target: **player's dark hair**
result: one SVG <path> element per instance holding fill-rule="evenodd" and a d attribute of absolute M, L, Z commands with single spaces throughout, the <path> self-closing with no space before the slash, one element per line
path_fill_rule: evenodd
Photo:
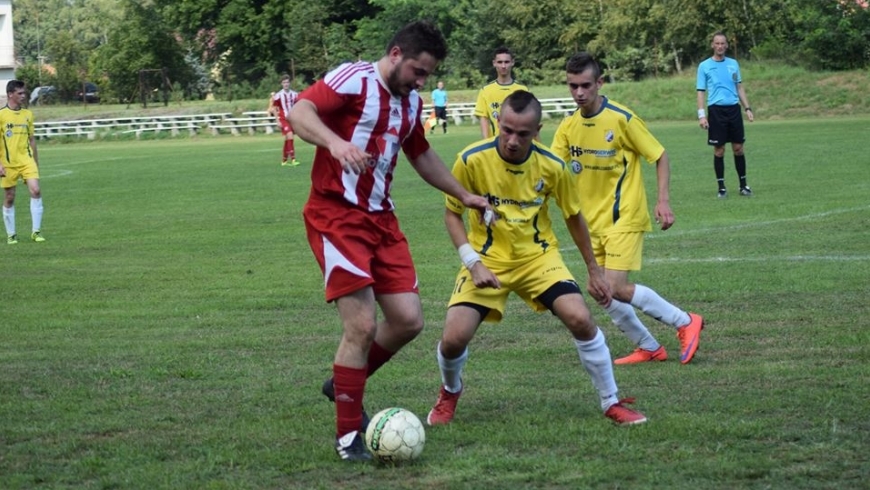
<path fill-rule="evenodd" d="M 404 57 L 417 60 L 422 53 L 427 53 L 437 60 L 442 61 L 447 57 L 447 43 L 438 27 L 428 21 L 416 21 L 406 25 L 396 33 L 387 46 L 386 50 L 387 54 L 394 47 L 400 48 Z"/>
<path fill-rule="evenodd" d="M 542 108 L 540 103 L 536 97 L 530 92 L 523 90 L 519 90 L 512 93 L 503 101 L 502 106 L 509 106 L 514 113 L 519 114 L 524 112 L 529 109 L 533 110 L 535 113 L 537 121 L 540 122 L 542 115 Z"/>
<path fill-rule="evenodd" d="M 7 94 L 13 93 L 17 90 L 25 87 L 25 83 L 22 81 L 13 79 L 8 82 L 6 90 Z"/>
<path fill-rule="evenodd" d="M 509 55 L 513 60 L 514 56 L 512 52 L 508 47 L 504 46 L 499 46 L 501 47 L 496 48 L 493 55 L 493 59 L 494 59 L 500 54 L 505 54 Z"/>
<path fill-rule="evenodd" d="M 291 80 L 291 78 L 289 74 L 283 74 L 280 79 L 281 81 L 282 82 L 286 80 Z"/>
<path fill-rule="evenodd" d="M 592 68 L 592 74 L 594 79 L 597 80 L 601 75 L 601 71 L 600 66 L 596 60 L 587 52 L 579 52 L 569 58 L 566 64 L 566 72 L 569 74 L 578 74 L 582 73 L 588 69 Z"/>

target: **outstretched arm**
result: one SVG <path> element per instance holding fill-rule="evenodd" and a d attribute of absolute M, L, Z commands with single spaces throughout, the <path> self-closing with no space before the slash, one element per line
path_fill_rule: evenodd
<path fill-rule="evenodd" d="M 417 173 L 429 184 L 445 193 L 450 195 L 461 201 L 465 207 L 476 209 L 483 215 L 489 208 L 488 200 L 484 197 L 472 194 L 459 183 L 432 148 L 430 148 L 410 162 Z"/>

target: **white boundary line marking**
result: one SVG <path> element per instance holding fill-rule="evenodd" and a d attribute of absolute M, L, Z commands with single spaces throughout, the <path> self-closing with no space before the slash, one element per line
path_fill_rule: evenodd
<path fill-rule="evenodd" d="M 124 160 L 123 158 L 117 157 L 110 157 L 112 158 L 84 160 L 73 162 L 67 162 L 52 164 L 49 168 L 63 167 L 95 163 L 107 162 Z"/>
<path fill-rule="evenodd" d="M 866 261 L 870 262 L 870 256 L 866 255 L 860 256 L 828 255 L 798 255 L 794 256 L 775 256 L 751 257 L 720 257 L 698 258 L 660 258 L 644 259 L 644 264 L 685 263 L 714 263 L 743 262 L 770 262 L 774 261 L 787 262 L 819 262 L 823 261 L 836 262 L 859 262 Z"/>
<path fill-rule="evenodd" d="M 46 172 L 44 170 L 41 174 L 39 180 L 42 180 L 52 178 L 63 177 L 71 175 L 75 173 L 75 172 L 71 170 L 66 170 L 60 169 L 55 173 L 49 173 L 49 175 L 45 175 Z"/>
<path fill-rule="evenodd" d="M 643 258 L 643 264 L 688 263 L 717 263 L 740 262 L 769 262 L 773 261 L 788 262 L 804 262 L 819 261 L 842 262 L 855 262 L 870 261 L 870 255 L 794 255 L 792 256 L 735 257 L 680 258 Z M 742 229 L 754 227 L 773 225 L 792 222 L 818 219 L 841 214 L 863 211 L 870 209 L 870 205 L 853 208 L 844 208 L 789 218 L 729 225 L 719 227 L 688 230 L 675 233 L 669 231 L 665 232 L 660 231 L 656 234 L 647 233 L 645 238 L 665 238 Z M 567 253 L 573 252 L 574 248 L 560 247 L 560 252 Z M 566 259 L 566 262 L 583 262 L 575 258 Z"/>
<path fill-rule="evenodd" d="M 649 239 L 674 237 L 698 234 L 703 234 L 726 231 L 773 225 L 798 221 L 812 220 L 840 214 L 862 211 L 870 209 L 870 205 L 860 207 L 837 209 L 823 212 L 788 218 L 784 218 L 772 220 L 744 223 L 681 231 L 659 231 L 655 233 L 647 233 L 645 238 Z"/>

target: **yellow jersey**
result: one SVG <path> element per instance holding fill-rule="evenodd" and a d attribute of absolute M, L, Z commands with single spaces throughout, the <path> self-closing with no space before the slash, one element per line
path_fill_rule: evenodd
<path fill-rule="evenodd" d="M 497 136 L 470 145 L 458 154 L 452 172 L 459 182 L 472 193 L 486 197 L 501 218 L 490 225 L 480 223 L 475 213 L 467 220 L 469 244 L 481 255 L 485 265 L 500 268 L 511 268 L 527 262 L 551 250 L 558 250 L 558 241 L 552 228 L 548 205 L 550 197 L 554 197 L 565 218 L 580 213 L 580 196 L 573 188 L 573 179 L 563 161 L 542 144 L 533 141 L 528 157 L 521 164 L 510 163 L 499 157 Z M 448 195 L 446 199 L 447 209 L 462 215 L 464 207 L 460 201 Z"/>
<path fill-rule="evenodd" d="M 519 90 L 529 91 L 526 86 L 513 81 L 509 84 L 500 84 L 496 81 L 492 81 L 479 91 L 474 111 L 474 116 L 485 119 L 489 121 L 492 136 L 498 135 L 498 119 L 502 102 L 512 93 Z"/>
<path fill-rule="evenodd" d="M 653 165 L 664 154 L 664 148 L 651 134 L 643 120 L 626 107 L 605 98 L 598 113 L 585 118 L 578 110 L 562 121 L 555 134 L 552 149 L 573 170 L 576 192 L 581 195 L 582 211 L 592 235 L 601 236 L 613 232 L 632 232 L 652 230 L 641 166 L 641 156 Z"/>
<path fill-rule="evenodd" d="M 34 133 L 34 120 L 32 112 L 26 109 L 13 110 L 7 106 L 0 109 L 0 128 L 2 128 L 3 152 L 2 157 L 4 166 L 13 167 L 22 167 L 35 162 L 31 145 L 31 138 Z"/>

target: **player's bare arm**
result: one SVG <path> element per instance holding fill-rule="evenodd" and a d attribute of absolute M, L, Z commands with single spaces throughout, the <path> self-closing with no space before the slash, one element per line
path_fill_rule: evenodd
<path fill-rule="evenodd" d="M 484 288 L 488 287 L 500 289 L 500 282 L 497 276 L 484 265 L 477 254 L 473 254 L 477 259 L 473 264 L 465 263 L 469 259 L 463 256 L 463 249 L 467 250 L 470 246 L 468 242 L 466 228 L 462 216 L 446 208 L 444 220 L 448 233 L 464 264 L 471 274 L 473 282 L 477 288 Z"/>
<path fill-rule="evenodd" d="M 492 211 L 486 198 L 471 193 L 462 186 L 455 178 L 432 148 L 428 150 L 417 157 L 411 163 L 417 173 L 428 183 L 439 190 L 460 200 L 465 207 L 477 210 L 482 216 L 488 211 Z"/>
<path fill-rule="evenodd" d="M 479 118 L 479 122 L 481 130 L 482 138 L 485 139 L 491 137 L 490 128 L 490 123 L 488 119 L 484 117 Z"/>
<path fill-rule="evenodd" d="M 669 187 L 670 171 L 669 158 L 666 152 L 663 152 L 661 156 L 656 163 L 656 167 L 658 191 L 657 202 L 654 211 L 656 222 L 660 225 L 662 230 L 667 230 L 675 223 L 675 217 L 669 203 Z"/>
<path fill-rule="evenodd" d="M 319 116 L 316 106 L 308 100 L 300 100 L 294 107 L 290 114 L 291 124 L 296 134 L 305 141 L 320 147 L 328 149 L 333 157 L 339 162 L 346 173 L 359 174 L 366 170 L 371 159 L 367 153 L 350 142 L 341 138 L 322 122 Z"/>
<path fill-rule="evenodd" d="M 605 307 L 610 304 L 612 297 L 612 293 L 609 284 L 605 278 L 604 269 L 597 264 L 592 248 L 590 236 L 587 223 L 583 215 L 579 213 L 566 219 L 566 224 L 569 232 L 575 244 L 578 248 L 583 258 L 587 268 L 588 276 L 587 289 L 590 295 L 601 305 Z"/>
<path fill-rule="evenodd" d="M 698 90 L 697 93 L 697 102 L 698 112 L 699 126 L 705 130 L 709 128 L 709 124 L 707 119 L 705 110 L 706 106 L 706 92 Z"/>
<path fill-rule="evenodd" d="M 742 84 L 737 84 L 738 97 L 741 103 L 745 113 L 749 122 L 754 122 L 754 114 L 749 103 Z"/>
<path fill-rule="evenodd" d="M 38 169 L 39 165 L 39 161 L 36 140 L 35 136 L 31 135 L 30 138 L 30 145 L 34 162 Z"/>

